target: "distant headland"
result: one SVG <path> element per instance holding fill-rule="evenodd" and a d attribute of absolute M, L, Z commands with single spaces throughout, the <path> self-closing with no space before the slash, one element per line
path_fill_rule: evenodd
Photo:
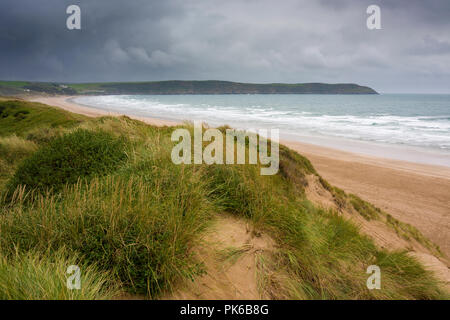
<path fill-rule="evenodd" d="M 42 82 L 14 81 L 0 81 L 0 95 L 37 94 L 66 95 L 77 95 L 132 94 L 158 94 L 162 95 L 175 94 L 379 94 L 370 87 L 347 83 L 328 84 L 326 83 L 298 83 L 294 84 L 282 83 L 270 83 L 266 84 L 244 83 L 214 80 L 196 81 L 170 80 L 168 81 L 130 82 L 74 83 Z"/>

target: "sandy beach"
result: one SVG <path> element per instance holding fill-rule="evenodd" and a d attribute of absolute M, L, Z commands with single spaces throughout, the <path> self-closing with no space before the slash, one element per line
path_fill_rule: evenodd
<path fill-rule="evenodd" d="M 319 146 L 302 142 L 282 141 L 282 143 L 297 151 L 309 159 L 320 174 L 333 185 L 341 188 L 347 192 L 356 194 L 391 214 L 395 217 L 416 227 L 426 236 L 438 245 L 446 256 L 450 256 L 450 167 L 428 165 L 367 156 Z M 82 106 L 70 101 L 70 97 L 57 96 L 59 97 L 39 97 L 27 98 L 30 100 L 60 107 L 66 110 L 92 117 L 117 114 Z M 175 125 L 179 122 L 145 117 L 127 116 L 140 120 L 152 125 L 163 126 Z"/>

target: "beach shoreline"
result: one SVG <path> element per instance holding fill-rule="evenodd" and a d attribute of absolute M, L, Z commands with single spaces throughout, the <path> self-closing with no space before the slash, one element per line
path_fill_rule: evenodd
<path fill-rule="evenodd" d="M 307 157 L 322 176 L 333 185 L 338 187 L 349 193 L 353 193 L 370 202 L 389 213 L 399 220 L 409 223 L 417 228 L 426 236 L 438 245 L 446 256 L 450 256 L 450 167 L 417 163 L 400 160 L 387 159 L 320 146 L 311 143 L 287 140 L 282 140 L 281 143 Z M 97 109 L 78 104 L 72 100 L 71 96 L 37 96 L 25 98 L 29 100 L 59 107 L 68 111 L 92 117 L 105 116 L 118 116 L 122 114 Z M 140 117 L 126 114 L 131 118 L 156 126 L 174 126 L 183 122 L 146 117 Z"/>

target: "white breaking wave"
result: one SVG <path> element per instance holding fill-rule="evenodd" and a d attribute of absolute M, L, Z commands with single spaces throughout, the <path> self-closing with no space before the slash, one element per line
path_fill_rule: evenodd
<path fill-rule="evenodd" d="M 226 124 L 238 128 L 278 128 L 283 133 L 293 135 L 302 134 L 337 137 L 350 139 L 433 148 L 445 151 L 450 151 L 450 109 L 448 114 L 437 115 L 400 115 L 385 113 L 378 113 L 375 106 L 373 112 L 363 112 L 351 114 L 333 114 L 338 106 L 331 103 L 320 105 L 317 109 L 314 105 L 305 108 L 301 101 L 296 104 L 290 102 L 283 106 L 283 101 L 271 104 L 264 102 L 264 97 L 253 98 L 264 103 L 248 103 L 248 97 L 228 97 L 224 96 L 219 98 L 213 96 L 196 98 L 191 96 L 135 96 L 117 95 L 115 96 L 88 96 L 76 98 L 75 102 L 101 109 L 127 114 L 178 120 L 200 120 L 215 126 Z M 269 100 L 277 99 L 272 96 Z M 283 95 L 280 100 L 286 99 Z M 352 100 L 350 104 L 356 104 Z"/>

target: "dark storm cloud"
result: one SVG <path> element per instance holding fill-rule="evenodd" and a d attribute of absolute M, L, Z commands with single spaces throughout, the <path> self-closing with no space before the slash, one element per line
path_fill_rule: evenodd
<path fill-rule="evenodd" d="M 2 0 L 0 4 L 0 79 L 11 80 L 19 79 L 51 81 L 116 81 L 182 79 L 217 79 L 258 82 L 354 82 L 371 86 L 378 90 L 386 92 L 450 92 L 450 1 L 390 0 L 383 1 L 363 0 L 286 0 L 282 1 L 264 0 L 170 0 L 160 1 L 138 0 L 81 0 Z M 82 30 L 66 30 L 66 7 L 71 4 L 80 5 L 82 12 Z M 367 30 L 366 25 L 366 7 L 374 3 L 381 7 L 382 30 Z"/>

